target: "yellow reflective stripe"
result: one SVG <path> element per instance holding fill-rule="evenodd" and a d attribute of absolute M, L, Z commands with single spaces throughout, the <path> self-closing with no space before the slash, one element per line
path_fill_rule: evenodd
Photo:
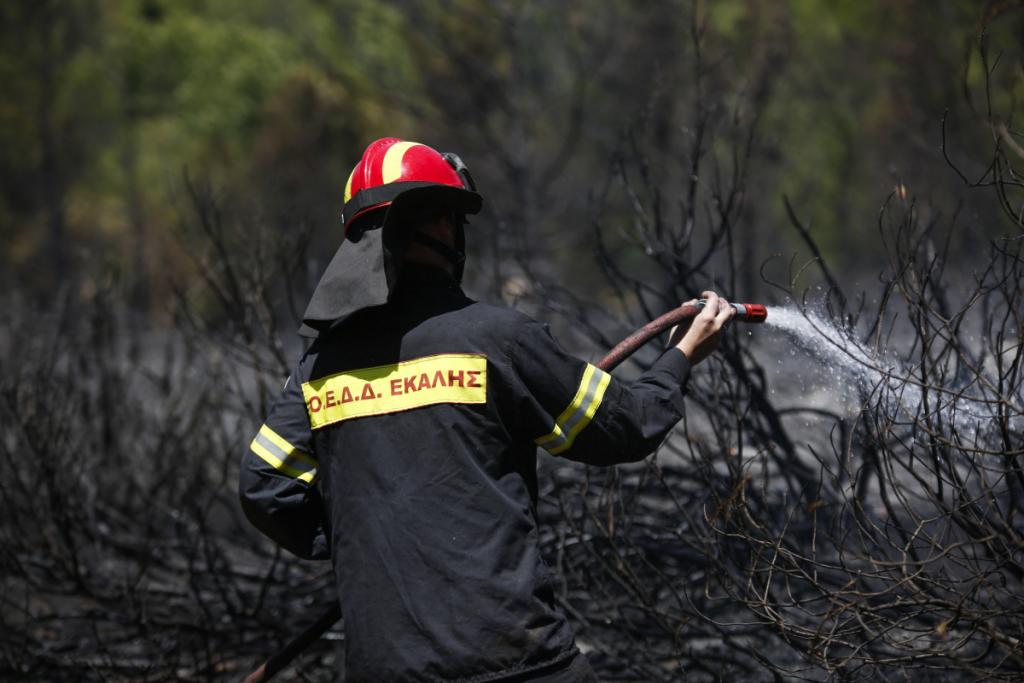
<path fill-rule="evenodd" d="M 589 403 L 582 417 L 570 430 L 566 437 L 565 443 L 550 450 L 551 454 L 556 455 L 570 448 L 578 434 L 589 424 L 603 400 L 603 397 L 611 378 L 610 374 L 602 372 L 596 390 L 592 399 Z"/>
<path fill-rule="evenodd" d="M 351 198 L 352 194 L 351 193 L 352 183 L 355 172 L 355 167 L 348 177 L 345 187 L 344 192 L 344 202 L 342 203 L 347 203 Z"/>
<path fill-rule="evenodd" d="M 421 144 L 416 142 L 402 141 L 394 144 L 388 148 L 385 154 L 382 165 L 382 183 L 387 184 L 395 181 L 402 176 L 402 161 L 406 152 L 411 148 Z"/>
<path fill-rule="evenodd" d="M 277 446 L 286 455 L 288 459 L 293 459 L 304 463 L 314 468 L 318 465 L 317 461 L 298 448 L 294 446 L 276 433 L 268 426 L 265 423 L 261 428 L 259 433 L 268 439 Z"/>
<path fill-rule="evenodd" d="M 576 393 L 568 406 L 558 417 L 551 432 L 535 439 L 535 443 L 553 454 L 559 454 L 570 448 L 578 434 L 589 424 L 600 405 L 610 380 L 611 376 L 588 363 Z"/>
<path fill-rule="evenodd" d="M 311 483 L 316 475 L 317 462 L 309 455 L 291 444 L 268 426 L 264 424 L 251 443 L 250 448 L 254 454 L 279 471 L 289 476 Z"/>
<path fill-rule="evenodd" d="M 556 420 L 557 425 L 564 425 L 581 406 L 585 398 L 587 389 L 595 372 L 598 371 L 596 367 L 588 363 L 577 391 L 572 401 L 569 405 Z"/>
<path fill-rule="evenodd" d="M 546 435 L 535 439 L 535 443 L 539 446 L 547 448 L 548 443 L 560 439 L 564 437 L 560 426 L 556 423 L 553 430 Z"/>
<path fill-rule="evenodd" d="M 291 467 L 272 453 L 261 444 L 254 440 L 250 446 L 250 450 L 274 468 L 291 477 L 299 479 L 307 483 L 311 483 L 316 474 L 316 469 L 305 472 Z"/>
<path fill-rule="evenodd" d="M 586 390 L 595 371 L 596 367 L 588 363 L 586 367 L 576 393 L 568 406 L 559 416 L 556 420 L 553 430 L 549 433 L 534 440 L 538 446 L 546 447 L 546 443 L 558 439 L 563 436 L 561 425 L 565 423 L 576 411 L 580 406 L 586 394 Z"/>
<path fill-rule="evenodd" d="M 399 412 L 437 404 L 486 404 L 487 360 L 483 354 L 440 354 L 392 364 L 346 371 L 304 383 L 302 387 L 311 426 L 313 430 L 350 419 Z"/>

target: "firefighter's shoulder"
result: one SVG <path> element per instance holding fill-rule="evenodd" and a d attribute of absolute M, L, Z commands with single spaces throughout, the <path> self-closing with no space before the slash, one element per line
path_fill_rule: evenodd
<path fill-rule="evenodd" d="M 512 348 L 524 345 L 528 347 L 543 346 L 550 341 L 550 333 L 547 324 L 538 321 L 522 311 L 500 306 L 482 303 L 475 303 L 465 311 L 471 317 L 473 331 L 470 335 L 486 346 L 503 349 L 509 353 Z"/>
<path fill-rule="evenodd" d="M 537 328 L 546 330 L 547 326 L 521 311 L 507 307 L 477 302 L 472 305 L 473 315 L 482 321 L 494 326 L 494 331 L 504 335 L 519 334 L 526 330 Z"/>

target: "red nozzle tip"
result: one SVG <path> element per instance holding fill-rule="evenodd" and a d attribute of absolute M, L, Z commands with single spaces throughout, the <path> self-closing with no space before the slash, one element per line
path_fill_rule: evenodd
<path fill-rule="evenodd" d="M 745 313 L 740 318 L 742 321 L 750 323 L 760 323 L 765 321 L 767 317 L 767 310 L 765 306 L 760 304 L 751 304 L 745 303 L 741 305 L 745 308 Z"/>

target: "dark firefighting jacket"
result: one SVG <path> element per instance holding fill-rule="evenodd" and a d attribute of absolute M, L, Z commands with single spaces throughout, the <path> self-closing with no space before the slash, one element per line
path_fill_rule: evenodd
<path fill-rule="evenodd" d="M 571 628 L 555 604 L 553 577 L 538 549 L 536 446 L 556 456 L 602 466 L 639 460 L 654 450 L 681 416 L 689 361 L 673 348 L 630 385 L 561 350 L 545 326 L 518 312 L 472 301 L 440 270 L 411 269 L 387 305 L 360 310 L 317 339 L 301 360 L 243 459 L 240 480 L 242 506 L 251 522 L 272 539 L 302 558 L 332 558 L 344 620 L 347 681 L 493 681 L 555 663 L 576 655 Z"/>

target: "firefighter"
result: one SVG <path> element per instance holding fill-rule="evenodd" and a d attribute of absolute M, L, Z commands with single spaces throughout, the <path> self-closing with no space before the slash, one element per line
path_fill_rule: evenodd
<path fill-rule="evenodd" d="M 736 311 L 713 292 L 702 293 L 708 303 L 690 326 L 673 334 L 671 347 L 637 380 L 628 384 L 565 352 L 551 337 L 546 326 L 516 311 L 475 302 L 461 292 L 465 215 L 479 212 L 482 202 L 462 161 L 421 144 L 386 137 L 371 144 L 347 181 L 343 216 L 346 238 L 311 301 L 304 330 L 315 337 L 244 456 L 240 478 L 241 503 L 249 521 L 273 540 L 301 558 L 332 559 L 344 622 L 346 681 L 541 681 L 553 683 L 596 680 L 555 600 L 555 579 L 538 548 L 536 452 L 538 446 L 554 456 L 597 466 L 638 461 L 654 451 L 683 414 L 683 392 L 692 366 L 716 348 L 719 330 Z"/>

